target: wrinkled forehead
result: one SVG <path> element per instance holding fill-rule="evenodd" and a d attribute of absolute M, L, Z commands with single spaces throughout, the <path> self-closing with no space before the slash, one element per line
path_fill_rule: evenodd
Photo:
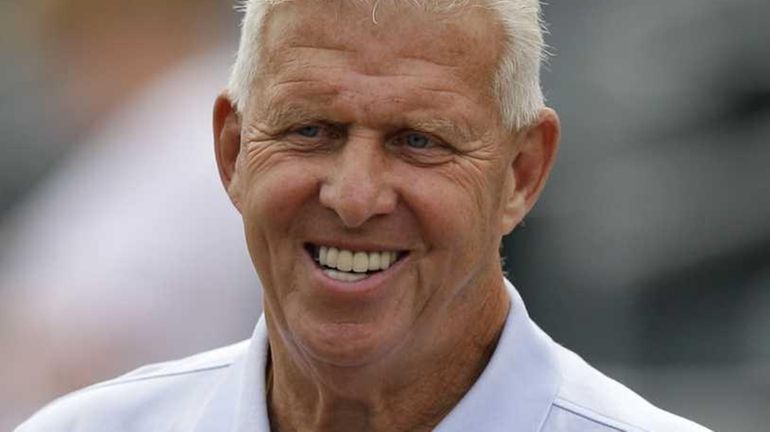
<path fill-rule="evenodd" d="M 503 43 L 503 32 L 490 9 L 471 3 L 457 6 L 460 2 L 432 1 L 433 7 L 427 7 L 415 1 L 384 0 L 380 2 L 341 0 L 299 0 L 282 2 L 269 11 L 262 29 L 262 70 L 269 74 L 277 72 L 276 68 L 284 67 L 293 48 L 313 48 L 346 53 L 360 65 L 381 71 L 387 70 L 389 62 L 406 58 L 424 61 L 452 68 L 466 79 L 480 80 L 488 84 L 497 66 Z M 452 3 L 454 7 L 434 7 Z"/>

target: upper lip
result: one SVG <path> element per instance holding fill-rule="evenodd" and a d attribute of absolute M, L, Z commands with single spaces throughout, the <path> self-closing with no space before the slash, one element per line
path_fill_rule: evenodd
<path fill-rule="evenodd" d="M 401 246 L 396 246 L 381 242 L 358 240 L 352 241 L 336 239 L 334 240 L 310 240 L 305 243 L 315 246 L 324 246 L 347 250 L 358 251 L 378 252 L 381 251 L 394 251 L 401 252 L 409 250 Z"/>

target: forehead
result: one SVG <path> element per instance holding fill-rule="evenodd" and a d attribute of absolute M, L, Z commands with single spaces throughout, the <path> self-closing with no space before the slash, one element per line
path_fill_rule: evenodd
<path fill-rule="evenodd" d="M 377 1 L 370 7 L 367 2 L 356 2 L 348 0 L 306 0 L 285 2 L 274 7 L 268 15 L 263 30 L 263 53 L 268 61 L 290 46 L 321 46 L 354 52 L 372 63 L 376 60 L 395 56 L 420 58 L 440 64 L 466 64 L 471 69 L 494 67 L 497 63 L 502 31 L 490 10 L 480 6 L 470 5 L 445 11 L 429 11 L 408 1 Z"/>
<path fill-rule="evenodd" d="M 483 99 L 492 98 L 492 78 L 497 66 L 502 44 L 502 31 L 489 10 L 469 5 L 460 10 L 433 12 L 417 7 L 412 2 L 382 1 L 371 7 L 365 3 L 340 0 L 282 2 L 271 10 L 262 29 L 262 64 L 257 93 L 270 92 L 269 87 L 288 82 L 323 76 L 326 82 L 338 80 L 355 75 L 360 78 L 375 77 L 401 77 L 405 80 L 430 78 L 438 86 L 456 89 Z M 317 89 L 319 93 L 331 93 L 334 89 Z M 370 86 L 377 80 L 368 80 L 366 84 Z"/>

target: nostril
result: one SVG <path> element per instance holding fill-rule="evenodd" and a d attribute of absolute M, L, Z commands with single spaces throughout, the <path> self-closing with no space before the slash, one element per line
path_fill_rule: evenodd
<path fill-rule="evenodd" d="M 322 185 L 319 197 L 321 205 L 334 211 L 346 227 L 355 228 L 362 225 L 375 216 L 384 215 L 393 212 L 396 207 L 397 200 L 395 192 L 390 187 L 383 185 L 373 185 Z"/>

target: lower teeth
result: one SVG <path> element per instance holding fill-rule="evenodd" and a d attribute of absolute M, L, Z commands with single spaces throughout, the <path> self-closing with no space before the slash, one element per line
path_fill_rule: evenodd
<path fill-rule="evenodd" d="M 340 281 L 349 282 L 353 282 L 363 280 L 369 276 L 369 274 L 363 273 L 354 273 L 344 272 L 336 270 L 330 269 L 323 269 L 324 273 L 333 279 Z"/>

